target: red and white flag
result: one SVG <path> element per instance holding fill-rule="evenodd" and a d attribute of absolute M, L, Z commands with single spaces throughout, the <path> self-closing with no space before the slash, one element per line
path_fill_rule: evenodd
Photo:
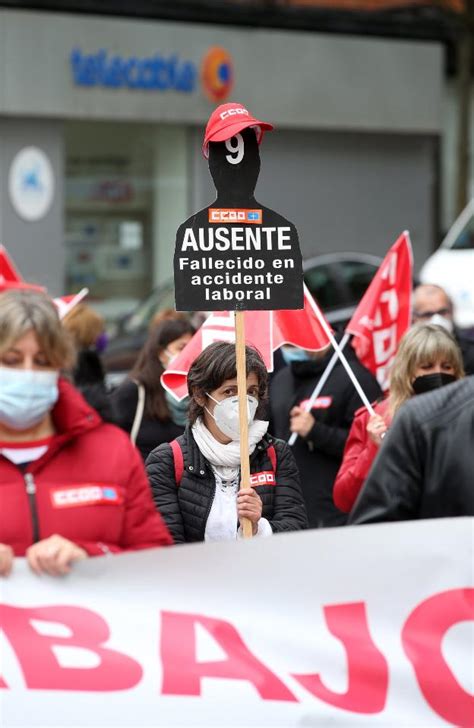
<path fill-rule="evenodd" d="M 86 296 L 90 293 L 88 288 L 83 288 L 79 292 L 75 294 L 58 297 L 53 299 L 58 311 L 59 318 L 62 319 Z"/>
<path fill-rule="evenodd" d="M 0 245 L 0 292 L 12 289 L 23 289 L 46 290 L 40 286 L 25 282 L 7 252 L 3 245 Z"/>
<path fill-rule="evenodd" d="M 46 292 L 45 288 L 25 281 L 15 266 L 12 259 L 8 254 L 4 246 L 0 245 L 0 292 L 11 289 L 31 289 Z M 84 288 L 76 294 L 58 297 L 53 299 L 58 311 L 60 320 L 90 292 L 87 288 Z"/>
<path fill-rule="evenodd" d="M 22 281 L 22 279 L 13 262 L 3 245 L 0 245 L 0 285 L 4 283 L 18 283 Z"/>
<path fill-rule="evenodd" d="M 383 390 L 389 389 L 389 369 L 398 348 L 400 340 L 410 324 L 413 263 L 412 250 L 409 234 L 406 230 L 390 249 L 360 302 L 345 331 L 354 336 L 352 344 L 360 361 L 374 374 Z"/>
<path fill-rule="evenodd" d="M 286 343 L 313 351 L 318 351 L 329 345 L 329 340 L 311 306 L 318 306 L 313 300 L 311 305 L 308 299 L 310 294 L 305 290 L 305 308 L 300 310 L 256 311 L 244 311 L 246 344 L 253 346 L 260 352 L 268 371 L 273 371 L 273 352 Z M 216 341 L 235 342 L 235 321 L 234 312 L 213 312 L 206 320 L 187 345 L 163 374 L 161 380 L 164 387 L 180 401 L 187 395 L 187 374 L 193 361 L 207 346 Z"/>

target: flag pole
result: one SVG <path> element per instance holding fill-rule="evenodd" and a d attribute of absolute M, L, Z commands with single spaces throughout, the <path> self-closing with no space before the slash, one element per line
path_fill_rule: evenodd
<path fill-rule="evenodd" d="M 247 385 L 246 362 L 245 335 L 245 326 L 244 311 L 235 311 L 236 357 L 237 379 L 237 385 L 239 404 L 240 450 L 240 462 L 241 470 L 240 487 L 246 488 L 250 487 L 250 467 L 249 456 L 248 423 Z M 244 538 L 251 538 L 253 534 L 252 523 L 249 518 L 243 518 L 241 522 L 242 530 Z"/>
<path fill-rule="evenodd" d="M 372 417 L 376 414 L 371 404 L 354 374 L 343 352 L 334 337 L 328 325 L 318 307 L 310 295 L 307 296 L 311 307 L 319 322 L 329 339 L 336 353 L 345 369 L 364 405 Z"/>
<path fill-rule="evenodd" d="M 333 369 L 339 357 L 337 351 L 334 352 L 328 364 L 321 377 L 317 383 L 312 393 L 310 398 L 305 405 L 304 411 L 310 412 L 317 398 L 321 392 Z M 350 333 L 346 332 L 339 345 L 340 350 L 342 351 L 346 345 L 350 337 Z M 297 439 L 299 433 L 293 432 L 288 440 L 288 444 L 292 447 Z"/>
<path fill-rule="evenodd" d="M 61 320 L 79 303 L 89 294 L 89 289 L 84 286 L 78 293 L 73 296 L 69 302 L 65 303 L 62 313 L 58 305 L 58 313 Z M 57 300 L 61 301 L 63 297 L 58 297 Z M 53 299 L 54 301 L 57 299 Z"/>

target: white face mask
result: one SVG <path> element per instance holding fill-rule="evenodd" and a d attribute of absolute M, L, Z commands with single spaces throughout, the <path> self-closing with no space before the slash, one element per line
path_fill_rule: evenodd
<path fill-rule="evenodd" d="M 437 313 L 436 312 L 429 320 L 430 323 L 435 324 L 441 326 L 451 333 L 453 332 L 453 321 L 450 319 Z"/>
<path fill-rule="evenodd" d="M 235 441 L 240 440 L 239 416 L 239 400 L 238 396 L 228 397 L 220 401 L 215 400 L 210 394 L 206 395 L 216 403 L 213 414 L 207 408 L 205 408 L 208 413 L 214 420 L 220 431 L 226 436 Z M 247 395 L 247 403 L 248 425 L 254 420 L 255 414 L 258 407 L 258 401 L 254 396 Z"/>

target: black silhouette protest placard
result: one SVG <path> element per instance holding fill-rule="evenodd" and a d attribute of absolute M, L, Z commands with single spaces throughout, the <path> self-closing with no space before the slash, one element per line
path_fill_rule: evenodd
<path fill-rule="evenodd" d="M 181 311 L 204 310 L 270 310 L 303 308 L 303 284 L 302 261 L 297 232 L 295 226 L 278 213 L 264 206 L 255 199 L 254 192 L 260 170 L 259 137 L 262 133 L 262 127 L 272 129 L 271 125 L 256 121 L 241 104 L 225 104 L 217 109 L 211 117 L 207 129 L 210 140 L 204 144 L 209 156 L 209 169 L 217 191 L 216 202 L 192 216 L 179 227 L 176 239 L 174 262 L 176 309 Z"/>
<path fill-rule="evenodd" d="M 207 124 L 203 147 L 204 156 L 209 158 L 209 168 L 217 193 L 215 202 L 194 215 L 181 225 L 177 232 L 174 261 L 176 310 L 184 311 L 201 310 L 208 311 L 235 310 L 235 339 L 237 386 L 239 403 L 240 480 L 242 489 L 250 487 L 247 381 L 244 310 L 302 309 L 304 305 L 302 263 L 296 227 L 278 213 L 260 204 L 253 195 L 260 170 L 259 145 L 264 132 L 273 128 L 270 124 L 256 120 L 241 104 L 230 103 L 219 106 L 212 114 Z M 241 525 L 245 539 L 253 536 L 253 526 L 249 518 L 241 518 Z"/>

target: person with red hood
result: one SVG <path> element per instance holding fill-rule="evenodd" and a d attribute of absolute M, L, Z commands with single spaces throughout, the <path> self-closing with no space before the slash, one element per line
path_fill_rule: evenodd
<path fill-rule="evenodd" d="M 6 291 L 0 297 L 0 575 L 9 575 L 16 556 L 25 556 L 33 572 L 57 575 L 68 573 L 73 563 L 87 557 L 172 544 L 172 539 L 161 517 L 154 507 L 148 482 L 140 456 L 123 431 L 103 421 L 69 382 L 58 373 L 71 365 L 73 356 L 69 336 L 61 325 L 55 306 L 46 294 L 31 289 Z"/>

